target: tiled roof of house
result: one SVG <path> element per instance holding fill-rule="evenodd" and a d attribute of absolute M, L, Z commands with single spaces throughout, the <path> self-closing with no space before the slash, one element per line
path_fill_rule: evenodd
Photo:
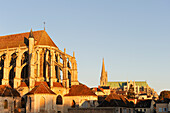
<path fill-rule="evenodd" d="M 32 95 L 37 94 L 50 94 L 57 95 L 44 83 L 46 82 L 41 82 L 40 84 L 35 86 L 32 90 L 27 93 L 26 95 L 31 95 L 34 94 Z"/>
<path fill-rule="evenodd" d="M 53 82 L 53 87 L 63 87 L 61 83 L 57 82 Z"/>
<path fill-rule="evenodd" d="M 14 89 L 7 85 L 0 85 L 0 96 L 5 97 L 20 97 L 20 96 L 19 92 L 15 89 Z"/>
<path fill-rule="evenodd" d="M 125 95 L 126 93 L 126 91 L 116 91 L 116 94 L 121 94 Z"/>
<path fill-rule="evenodd" d="M 28 87 L 25 82 L 21 82 L 21 85 L 18 87 Z"/>
<path fill-rule="evenodd" d="M 115 94 L 110 94 L 110 95 L 106 97 L 104 101 L 98 106 L 101 107 L 132 107 L 135 105 L 133 103 L 128 101 L 124 96 Z"/>
<path fill-rule="evenodd" d="M 71 87 L 68 94 L 64 95 L 67 96 L 98 96 L 94 93 L 93 92 L 93 91 L 85 85 L 81 84 L 79 85 L 75 85 L 71 86 Z"/>
<path fill-rule="evenodd" d="M 11 34 L 13 35 L 0 36 L 0 42 L 2 42 L 4 43 L 1 43 L 0 48 L 0 49 L 4 49 L 8 47 L 8 48 L 19 47 L 20 44 L 21 47 L 24 46 L 28 45 L 28 42 L 29 32 L 25 32 L 27 33 Z M 35 45 L 44 45 L 49 46 L 56 47 L 58 48 L 49 36 L 45 30 L 41 30 L 37 31 L 34 31 L 33 34 L 34 38 L 36 41 Z"/>
<path fill-rule="evenodd" d="M 37 86 L 41 84 L 42 83 L 48 87 L 48 86 L 47 82 L 43 81 L 38 82 L 36 81 L 34 86 Z"/>
<path fill-rule="evenodd" d="M 138 100 L 136 105 L 134 106 L 137 108 L 150 108 L 151 106 L 151 104 L 152 100 Z"/>

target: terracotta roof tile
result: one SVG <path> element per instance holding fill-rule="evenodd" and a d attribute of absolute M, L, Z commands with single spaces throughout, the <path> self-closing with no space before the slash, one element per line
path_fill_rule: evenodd
<path fill-rule="evenodd" d="M 21 85 L 18 87 L 28 87 L 25 82 L 21 82 Z"/>
<path fill-rule="evenodd" d="M 95 93 L 94 94 L 92 90 L 89 89 L 91 88 L 89 88 L 85 85 L 81 84 L 79 85 L 75 85 L 71 86 L 71 87 L 68 94 L 64 95 L 67 96 L 97 96 Z"/>
<path fill-rule="evenodd" d="M 124 96 L 115 94 L 110 94 L 110 95 L 106 97 L 104 101 L 98 106 L 101 107 L 133 107 L 134 105 L 134 104 L 129 102 Z"/>
<path fill-rule="evenodd" d="M 19 92 L 15 89 L 14 89 L 7 85 L 0 85 L 0 96 L 7 97 L 20 97 L 20 96 Z"/>
<path fill-rule="evenodd" d="M 19 47 L 19 44 L 22 48 L 22 46 L 26 46 L 28 44 L 28 40 L 29 34 L 31 32 L 28 32 L 24 33 L 14 34 L 12 35 L 0 36 L 0 42 L 2 42 L 4 43 L 1 43 L 0 48 L 0 49 L 4 49 L 8 47 L 8 48 Z M 33 33 L 34 39 L 38 42 L 36 43 L 34 44 L 36 45 L 46 45 L 54 47 L 57 47 L 58 48 L 49 36 L 46 31 L 42 30 L 38 31 L 34 31 Z"/>
<path fill-rule="evenodd" d="M 42 83 L 48 87 L 48 86 L 47 82 L 43 81 L 42 82 L 38 82 L 36 81 L 34 86 L 37 86 L 41 84 Z"/>
<path fill-rule="evenodd" d="M 61 83 L 57 82 L 53 82 L 53 87 L 63 87 Z"/>
<path fill-rule="evenodd" d="M 57 95 L 48 87 L 49 86 L 44 84 L 46 83 L 42 82 L 40 84 L 34 87 L 31 91 L 26 94 L 26 95 L 37 94 L 52 94 Z"/>

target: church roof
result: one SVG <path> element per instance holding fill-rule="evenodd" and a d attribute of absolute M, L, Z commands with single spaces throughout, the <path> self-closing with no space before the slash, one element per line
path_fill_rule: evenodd
<path fill-rule="evenodd" d="M 0 44 L 0 49 L 4 49 L 8 47 L 9 48 L 19 47 L 20 44 L 20 47 L 24 46 L 28 46 L 28 39 L 30 32 L 25 32 L 27 33 L 12 34 L 13 35 L 0 36 L 0 42 L 4 42 Z M 45 30 L 40 30 L 38 31 L 33 31 L 33 34 L 34 38 L 36 41 L 35 45 L 41 45 L 50 46 L 58 48 L 49 36 Z"/>
<path fill-rule="evenodd" d="M 37 94 L 50 94 L 57 95 L 43 82 L 40 83 L 40 84 L 36 86 L 30 91 L 25 95 L 31 95 L 34 94 L 32 95 Z"/>
<path fill-rule="evenodd" d="M 94 93 L 93 92 L 93 91 L 85 85 L 81 84 L 79 85 L 75 85 L 71 86 L 71 87 L 68 94 L 64 95 L 67 96 L 98 96 Z"/>
<path fill-rule="evenodd" d="M 127 82 L 125 82 L 119 81 L 121 82 L 117 81 L 115 82 L 107 82 L 107 86 L 110 86 L 112 88 L 120 88 L 118 87 L 123 88 L 125 86 L 127 86 Z M 142 86 L 146 87 L 148 85 L 146 81 L 135 81 L 135 85 L 141 87 Z"/>
<path fill-rule="evenodd" d="M 15 89 L 14 89 L 7 85 L 0 85 L 0 96 L 5 97 L 20 97 L 20 96 L 19 92 Z"/>

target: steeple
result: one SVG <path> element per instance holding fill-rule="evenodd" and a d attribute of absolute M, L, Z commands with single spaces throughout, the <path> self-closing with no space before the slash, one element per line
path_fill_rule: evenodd
<path fill-rule="evenodd" d="M 32 28 L 31 28 L 29 36 L 29 38 L 34 38 L 32 30 Z"/>
<path fill-rule="evenodd" d="M 104 57 L 103 59 L 102 68 L 100 80 L 100 86 L 106 86 L 107 84 L 108 79 L 107 78 L 107 72 L 105 70 Z"/>
<path fill-rule="evenodd" d="M 105 67 L 104 63 L 104 59 L 103 57 L 102 69 L 101 75 L 102 74 L 106 73 L 105 72 Z"/>

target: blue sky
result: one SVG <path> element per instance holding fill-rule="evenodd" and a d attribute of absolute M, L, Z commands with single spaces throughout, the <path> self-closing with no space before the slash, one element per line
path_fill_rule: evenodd
<path fill-rule="evenodd" d="M 34 30 L 39 30 L 43 29 L 43 22 L 46 21 L 46 30 L 58 47 L 62 50 L 66 49 L 67 53 L 72 54 L 75 50 L 78 67 L 78 75 L 79 81 L 90 87 L 97 86 L 99 85 L 103 56 L 105 60 L 106 69 L 108 72 L 108 77 L 109 81 L 128 80 L 146 80 L 151 87 L 155 89 L 158 93 L 162 90 L 166 89 L 170 89 L 170 31 L 170 1 L 168 0 L 160 1 L 162 0 L 125 0 L 121 1 L 115 0 L 67 0 L 69 1 L 61 0 L 52 0 L 48 1 L 42 0 L 30 0 L 26 2 L 22 0 L 12 1 L 1 1 L 0 14 L 0 35 L 4 35 L 23 32 L 28 32 L 31 28 Z"/>

